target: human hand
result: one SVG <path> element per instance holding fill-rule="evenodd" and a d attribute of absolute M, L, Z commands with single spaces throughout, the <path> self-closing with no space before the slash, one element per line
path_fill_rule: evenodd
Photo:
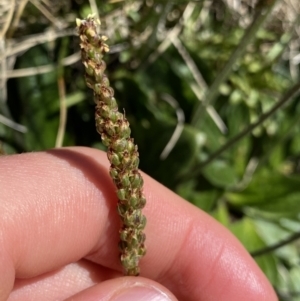
<path fill-rule="evenodd" d="M 50 301 L 66 300 L 73 301 L 169 300 L 202 301 L 276 301 L 277 297 L 268 281 L 248 253 L 230 232 L 208 215 L 182 199 L 149 177 L 144 175 L 147 204 L 143 212 L 147 216 L 146 237 L 147 254 L 140 262 L 142 277 L 121 277 L 121 265 L 118 260 L 119 218 L 117 214 L 115 189 L 108 175 L 108 163 L 105 153 L 92 149 L 77 147 L 51 150 L 44 152 L 0 157 L 0 213 L 0 301 L 33 301 L 37 300 Z"/>

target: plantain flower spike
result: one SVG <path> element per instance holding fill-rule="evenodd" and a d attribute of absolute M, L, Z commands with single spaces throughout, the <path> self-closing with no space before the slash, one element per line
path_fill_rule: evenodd
<path fill-rule="evenodd" d="M 96 104 L 95 114 L 96 128 L 101 137 L 103 143 L 107 148 L 107 155 L 110 162 L 110 174 L 117 189 L 118 205 L 118 212 L 120 216 L 122 224 L 120 231 L 120 237 L 119 248 L 121 253 L 120 258 L 122 264 L 126 275 L 136 276 L 140 273 L 139 264 L 140 259 L 145 255 L 146 251 L 144 244 L 145 240 L 145 235 L 143 232 L 146 223 L 146 219 L 141 210 L 147 203 L 142 191 L 143 185 L 143 180 L 138 170 L 139 160 L 139 156 L 136 145 L 130 135 L 131 132 L 128 121 L 124 115 L 118 111 L 117 101 L 114 97 L 114 92 L 105 73 L 106 65 L 102 59 L 105 53 L 109 51 L 109 47 L 106 43 L 107 37 L 98 33 L 97 28 L 101 21 L 95 19 L 93 15 L 89 15 L 85 20 L 76 19 L 77 26 L 80 39 L 81 56 L 82 62 L 85 68 L 85 77 L 87 86 L 94 91 L 94 100 Z"/>

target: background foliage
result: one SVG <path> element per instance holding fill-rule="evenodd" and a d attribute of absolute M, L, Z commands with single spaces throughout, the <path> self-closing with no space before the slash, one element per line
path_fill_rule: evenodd
<path fill-rule="evenodd" d="M 75 30 L 75 17 L 85 17 L 88 13 L 100 11 L 103 31 L 109 38 L 111 53 L 107 55 L 108 73 L 118 101 L 130 122 L 135 140 L 139 146 L 142 170 L 146 172 L 197 206 L 210 213 L 236 235 L 255 258 L 277 291 L 281 300 L 300 300 L 300 263 L 299 259 L 300 215 L 300 127 L 299 80 L 299 41 L 300 29 L 299 22 L 300 4 L 298 0 L 267 0 L 259 1 L 225 0 L 221 1 L 203 0 L 196 1 L 178 0 L 85 1 L 81 0 L 2 0 L 0 4 L 0 77 L 1 91 L 0 138 L 4 152 L 9 153 L 36 151 L 59 146 L 82 145 L 104 149 L 95 130 L 92 94 L 86 87 L 79 57 L 78 39 Z"/>

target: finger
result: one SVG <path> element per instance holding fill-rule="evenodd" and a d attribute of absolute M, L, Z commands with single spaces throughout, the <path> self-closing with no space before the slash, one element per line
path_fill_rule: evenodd
<path fill-rule="evenodd" d="M 7 301 L 38 301 L 42 300 L 44 301 L 63 300 L 103 281 L 121 276 L 121 274 L 110 270 L 85 260 L 81 260 L 80 262 L 72 263 L 58 270 L 47 273 L 33 278 L 21 279 L 16 279 L 13 289 Z"/>
<path fill-rule="evenodd" d="M 80 261 L 82 262 L 70 264 L 60 270 L 42 275 L 34 278 L 28 279 L 17 280 L 14 286 L 14 288 L 7 301 L 42 301 L 64 300 L 69 297 L 71 301 L 82 300 L 88 300 L 93 299 L 98 301 L 103 300 L 146 300 L 178 300 L 168 290 L 157 283 L 148 279 L 129 277 L 122 277 L 118 274 L 87 261 Z M 104 281 L 112 278 L 116 278 L 112 281 Z"/>
<path fill-rule="evenodd" d="M 91 259 L 109 267 L 120 268 L 117 259 L 117 251 L 115 246 L 117 242 L 118 220 L 115 210 L 116 199 L 113 186 L 107 174 L 107 162 L 103 153 L 89 149 L 61 149 L 50 153 L 30 154 L 2 159 L 0 163 L 1 170 L 8 170 L 0 181 L 3 185 L 4 205 L 4 219 L 2 230 L 7 252 L 2 251 L 0 262 L 9 271 L 13 270 L 11 266 L 15 267 L 18 276 L 32 277 L 77 259 L 92 251 Z M 157 280 L 167 286 L 180 298 L 187 300 L 241 300 L 276 300 L 273 290 L 252 259 L 232 235 L 207 215 L 184 201 L 180 198 L 148 177 L 145 177 L 145 191 L 148 202 L 145 211 L 148 219 L 147 234 L 148 254 L 142 262 L 142 271 L 146 276 Z M 16 208 L 23 208 L 19 212 Z M 8 253 L 14 256 L 8 257 Z"/>
<path fill-rule="evenodd" d="M 268 281 L 253 259 L 237 239 L 229 231 L 207 214 L 184 201 L 180 197 L 145 175 L 145 190 L 148 204 L 145 211 L 148 221 L 146 231 L 148 252 L 141 264 L 143 276 L 154 279 L 170 289 L 179 300 L 218 300 L 227 301 L 239 300 L 248 301 L 261 300 L 269 301 L 277 300 L 276 294 Z"/>
<path fill-rule="evenodd" d="M 110 254 L 114 261 L 118 262 L 118 251 L 116 246 L 118 241 L 118 229 L 119 220 L 115 209 L 116 201 L 113 184 L 107 175 L 107 170 L 92 157 L 96 154 L 100 155 L 101 160 L 106 161 L 104 153 L 98 152 L 92 152 L 85 150 L 87 154 L 78 150 L 62 150 L 61 156 L 50 153 L 35 153 L 12 156 L 1 156 L 0 161 L 0 189 L 1 193 L 0 208 L 1 215 L 0 222 L 0 281 L 1 285 L 0 300 L 6 300 L 14 282 L 14 278 L 30 278 L 57 269 L 69 263 L 76 261 L 93 250 L 100 237 L 110 237 L 109 241 L 114 240 L 115 244 Z"/>
<path fill-rule="evenodd" d="M 140 277 L 122 277 L 106 281 L 101 283 L 83 291 L 73 296 L 65 301 L 127 301 L 158 301 L 156 300 L 165 301 L 176 301 L 176 298 L 171 292 L 161 285 L 149 279 L 144 278 Z"/>

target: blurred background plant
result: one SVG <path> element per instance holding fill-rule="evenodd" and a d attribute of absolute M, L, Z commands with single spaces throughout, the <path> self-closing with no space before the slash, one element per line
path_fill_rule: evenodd
<path fill-rule="evenodd" d="M 177 0 L 112 0 L 108 1 L 92 0 L 0 0 L 0 131 L 1 149 L 7 154 L 41 150 L 59 146 L 81 145 L 104 149 L 95 130 L 93 97 L 84 82 L 75 27 L 75 17 L 83 18 L 90 13 L 100 14 L 103 33 L 108 36 L 112 51 L 106 56 L 108 74 L 120 106 L 124 108 L 140 151 L 141 169 L 200 208 L 211 214 L 234 233 L 251 253 L 272 283 L 281 300 L 300 300 L 300 174 L 300 106 L 298 92 L 300 88 L 299 64 L 300 60 L 300 2 L 296 0 L 201 0 L 197 1 Z"/>

